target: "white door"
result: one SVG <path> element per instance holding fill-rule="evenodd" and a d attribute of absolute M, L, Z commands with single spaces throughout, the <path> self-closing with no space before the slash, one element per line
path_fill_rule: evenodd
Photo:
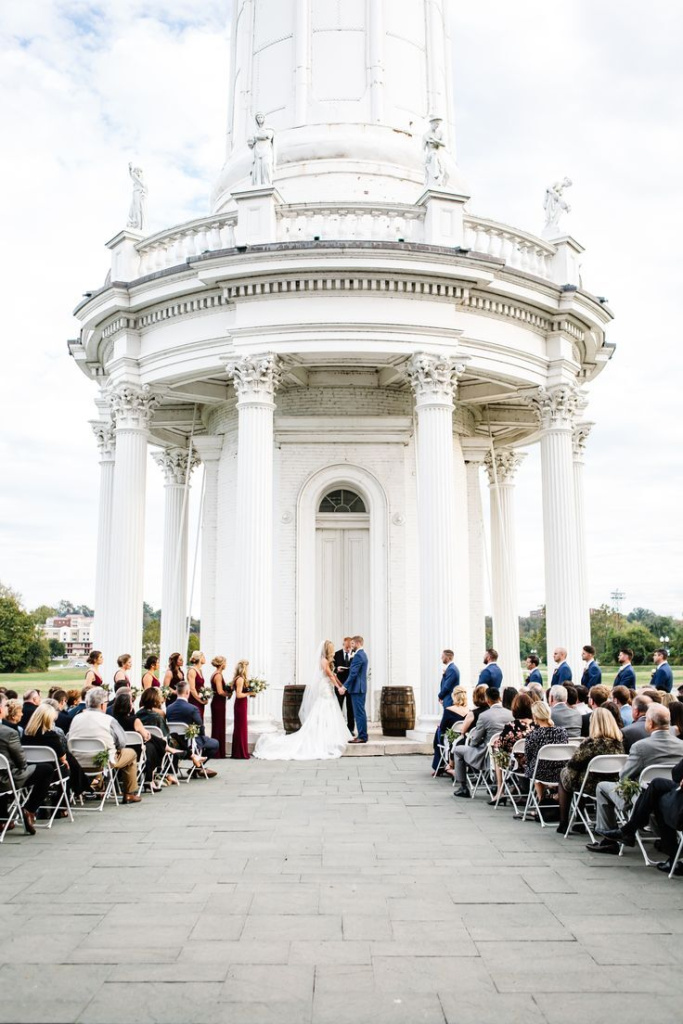
<path fill-rule="evenodd" d="M 369 633 L 369 601 L 370 595 L 369 548 L 370 532 L 367 517 L 343 516 L 343 523 L 338 515 L 329 518 L 319 515 L 316 530 L 316 625 L 318 638 L 333 640 L 336 649 L 340 648 L 343 637 Z"/>

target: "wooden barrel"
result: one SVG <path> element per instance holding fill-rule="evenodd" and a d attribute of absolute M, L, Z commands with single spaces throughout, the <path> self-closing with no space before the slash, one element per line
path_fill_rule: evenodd
<path fill-rule="evenodd" d="M 284 727 L 287 734 L 296 732 L 301 728 L 301 724 L 298 715 L 300 707 L 302 702 L 305 686 L 301 685 L 286 685 L 283 692 L 282 713 Z"/>
<path fill-rule="evenodd" d="M 405 737 L 406 731 L 414 729 L 416 716 L 415 711 L 415 704 L 413 688 L 408 686 L 388 686 L 382 688 L 381 694 L 380 715 L 383 735 Z"/>

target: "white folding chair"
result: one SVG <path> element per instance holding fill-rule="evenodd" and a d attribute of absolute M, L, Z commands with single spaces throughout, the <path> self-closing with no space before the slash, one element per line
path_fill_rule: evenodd
<path fill-rule="evenodd" d="M 549 782 L 538 778 L 540 765 L 552 763 L 567 763 L 572 756 L 575 748 L 568 744 L 550 744 L 540 748 L 536 761 L 524 810 L 522 816 L 522 820 L 527 820 L 527 815 L 535 810 L 542 828 L 549 824 L 543 817 L 541 805 L 536 792 L 536 781 L 546 789 L 559 789 L 559 782 Z"/>
<path fill-rule="evenodd" d="M 679 842 L 675 856 L 672 859 L 672 865 L 671 870 L 668 875 L 669 880 L 673 877 L 676 865 L 683 855 L 683 831 L 677 831 Z"/>
<path fill-rule="evenodd" d="M 653 779 L 657 778 L 672 779 L 672 765 L 660 764 L 653 764 L 643 769 L 638 780 L 642 790 L 646 788 Z M 641 830 L 637 830 L 635 838 L 646 865 L 651 866 L 658 862 L 649 857 L 645 848 L 645 842 L 654 842 L 656 837 L 654 834 L 644 835 Z M 620 825 L 625 825 L 627 818 L 622 808 L 617 808 L 617 818 Z M 619 856 L 623 855 L 625 847 L 621 843 L 619 852 Z"/>
<path fill-rule="evenodd" d="M 592 820 L 587 812 L 587 805 L 592 804 L 597 808 L 597 796 L 585 793 L 590 776 L 604 776 L 597 781 L 605 781 L 608 777 L 619 774 L 628 760 L 628 756 L 624 754 L 616 754 L 612 755 L 600 755 L 593 757 L 589 763 L 583 778 L 580 790 L 572 795 L 571 811 L 567 828 L 564 838 L 568 838 L 578 815 L 586 828 L 592 843 L 596 842 L 591 826 L 595 826 L 596 822 Z"/>
<path fill-rule="evenodd" d="M 7 803 L 7 810 L 6 817 L 0 818 L 0 823 L 4 822 L 0 830 L 0 843 L 2 843 L 12 824 L 23 823 L 22 808 L 30 793 L 30 779 L 28 785 L 17 787 L 14 780 L 9 762 L 6 756 L 0 754 L 0 798 Z"/>
<path fill-rule="evenodd" d="M 515 742 L 510 754 L 510 761 L 507 767 L 503 769 L 502 786 L 503 794 L 510 799 L 515 815 L 520 813 L 515 797 L 522 801 L 524 794 L 520 784 L 526 777 L 520 762 L 519 757 L 524 754 L 525 746 L 525 739 L 520 739 Z"/>
<path fill-rule="evenodd" d="M 58 799 L 54 807 L 47 805 L 43 809 L 51 810 L 52 812 L 47 823 L 36 820 L 36 827 L 45 827 L 50 829 L 59 811 L 62 807 L 67 810 L 70 821 L 74 821 L 69 793 L 69 787 L 68 778 L 64 776 L 60 762 L 53 748 L 45 746 L 33 746 L 23 748 L 27 764 L 51 764 L 54 770 L 54 774 L 50 789 L 57 791 Z"/>
<path fill-rule="evenodd" d="M 117 771 L 110 762 L 104 769 L 94 763 L 93 758 L 98 754 L 108 749 L 104 741 L 94 738 L 76 738 L 68 737 L 68 748 L 86 777 L 91 780 L 101 775 L 103 780 L 102 798 L 97 807 L 87 808 L 82 801 L 77 810 L 96 810 L 101 812 L 107 799 L 113 798 L 117 806 L 119 801 L 116 789 L 116 781 Z"/>
<path fill-rule="evenodd" d="M 175 776 L 176 771 L 173 756 L 167 751 L 165 751 L 163 759 L 157 773 L 158 779 L 163 784 L 169 775 Z M 160 727 L 156 726 L 146 726 L 147 730 L 151 735 L 156 737 L 165 741 L 165 737 Z"/>
<path fill-rule="evenodd" d="M 190 767 L 183 769 L 186 773 L 186 777 L 184 781 L 188 783 L 198 772 L 208 778 L 206 771 L 203 767 L 200 768 L 191 761 L 191 756 L 198 756 L 198 751 L 195 738 L 192 738 L 188 750 L 180 756 L 186 759 L 190 758 Z M 187 723 L 180 723 L 170 722 L 168 725 L 170 733 L 184 740 L 188 729 Z"/>
<path fill-rule="evenodd" d="M 569 737 L 567 743 L 571 746 L 578 748 L 584 741 L 585 737 Z"/>
<path fill-rule="evenodd" d="M 501 735 L 501 730 L 493 736 L 492 736 L 486 747 L 486 752 L 485 759 L 480 769 L 472 769 L 468 767 L 466 771 L 467 778 L 471 780 L 472 776 L 475 779 L 471 794 L 472 798 L 475 797 L 480 786 L 483 785 L 488 793 L 489 799 L 493 797 L 495 791 L 491 782 L 491 778 L 495 779 L 495 764 L 493 760 L 493 750 L 492 743 Z"/>
<path fill-rule="evenodd" d="M 136 766 L 136 777 L 138 785 L 138 796 L 142 793 L 145 783 L 146 757 L 146 749 L 141 734 L 136 731 L 125 731 L 126 747 L 134 750 L 136 754 L 137 765 Z"/>

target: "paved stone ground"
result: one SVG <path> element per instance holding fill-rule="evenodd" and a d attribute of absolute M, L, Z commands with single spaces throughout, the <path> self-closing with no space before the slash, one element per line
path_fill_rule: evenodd
<path fill-rule="evenodd" d="M 681 1020 L 680 944 L 683 933 L 683 883 L 645 868 L 635 851 L 620 860 L 588 854 L 578 838 L 568 840 L 477 801 L 453 801 L 448 782 L 430 780 L 427 757 L 406 756 L 301 764 L 242 762 L 220 764 L 220 778 L 171 789 L 138 805 L 79 815 L 75 826 L 63 821 L 32 839 L 11 835 L 0 850 L 0 1021 L 18 1024 L 150 1024 L 301 1024 L 453 1024 L 601 1022 L 672 1024 Z"/>

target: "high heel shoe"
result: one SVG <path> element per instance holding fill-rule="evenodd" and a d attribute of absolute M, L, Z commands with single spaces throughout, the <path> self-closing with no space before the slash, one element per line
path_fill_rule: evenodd
<path fill-rule="evenodd" d="M 488 806 L 507 806 L 507 797 L 501 797 L 498 799 L 494 797 L 493 799 L 488 801 Z"/>

